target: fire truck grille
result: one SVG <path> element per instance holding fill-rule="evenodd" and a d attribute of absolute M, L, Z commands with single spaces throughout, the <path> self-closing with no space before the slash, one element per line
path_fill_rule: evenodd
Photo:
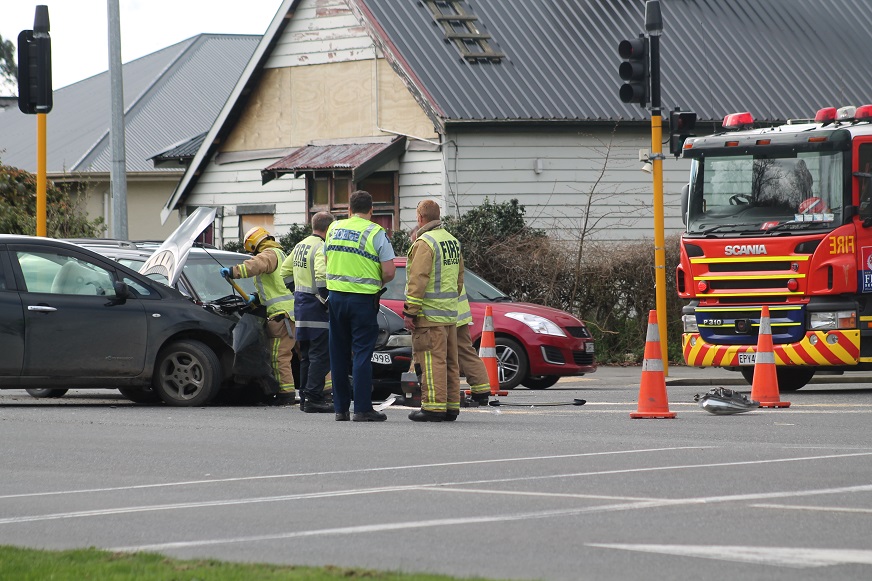
<path fill-rule="evenodd" d="M 716 279 L 711 281 L 711 288 L 714 290 L 736 290 L 759 289 L 784 289 L 786 292 L 787 279 L 767 279 L 762 279 L 721 280 Z"/>
<path fill-rule="evenodd" d="M 696 307 L 696 318 L 701 337 L 706 341 L 713 344 L 742 344 L 753 345 L 757 343 L 762 308 L 758 306 L 745 306 L 739 307 Z M 774 343 L 789 343 L 798 341 L 805 335 L 805 305 L 779 305 L 770 307 L 770 323 Z"/>
<path fill-rule="evenodd" d="M 725 273 L 730 272 L 738 273 L 766 271 L 766 272 L 777 271 L 791 272 L 791 263 L 787 261 L 772 261 L 770 262 L 739 262 L 717 263 L 712 263 L 708 265 L 711 272 Z"/>

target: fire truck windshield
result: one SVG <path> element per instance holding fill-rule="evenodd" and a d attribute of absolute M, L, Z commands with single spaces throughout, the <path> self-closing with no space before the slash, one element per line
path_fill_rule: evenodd
<path fill-rule="evenodd" d="M 718 231 L 733 234 L 742 232 L 759 233 L 777 226 L 780 234 L 796 229 L 830 229 L 841 223 L 843 203 L 843 153 L 839 151 L 813 151 L 811 152 L 787 153 L 782 157 L 770 155 L 705 156 L 693 160 L 688 206 L 687 232 L 699 234 Z"/>

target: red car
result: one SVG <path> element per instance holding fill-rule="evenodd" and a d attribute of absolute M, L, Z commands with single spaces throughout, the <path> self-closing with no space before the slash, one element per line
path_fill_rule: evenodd
<path fill-rule="evenodd" d="M 477 348 L 480 339 L 486 306 L 491 304 L 492 310 L 501 389 L 512 389 L 520 385 L 533 389 L 543 389 L 553 386 L 560 377 L 584 375 L 595 371 L 594 340 L 583 322 L 566 312 L 540 305 L 516 302 L 473 272 L 465 270 L 464 281 L 473 317 L 470 333 Z M 394 260 L 397 268 L 396 276 L 381 299 L 382 304 L 402 315 L 406 277 L 406 257 L 399 257 Z"/>

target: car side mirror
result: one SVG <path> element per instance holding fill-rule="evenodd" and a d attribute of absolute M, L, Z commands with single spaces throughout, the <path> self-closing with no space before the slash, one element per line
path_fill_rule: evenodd
<path fill-rule="evenodd" d="M 115 292 L 115 296 L 111 302 L 114 304 L 123 304 L 128 299 L 132 297 L 129 287 L 125 282 L 121 281 L 113 281 L 113 287 Z"/>
<path fill-rule="evenodd" d="M 687 217 L 690 183 L 684 184 L 681 190 L 681 215 L 682 223 L 686 225 L 687 221 Z"/>

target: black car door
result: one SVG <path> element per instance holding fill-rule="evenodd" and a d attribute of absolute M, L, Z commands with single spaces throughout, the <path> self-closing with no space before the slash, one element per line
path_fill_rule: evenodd
<path fill-rule="evenodd" d="M 15 289 L 5 246 L 0 246 L 0 355 L 0 377 L 20 375 L 23 360 L 24 346 L 24 325 L 21 301 L 18 293 Z"/>
<path fill-rule="evenodd" d="M 147 334 L 146 314 L 141 301 L 136 298 L 118 299 L 113 285 L 116 275 L 114 269 L 108 264 L 66 248 L 46 246 L 10 246 L 9 257 L 20 270 L 26 289 L 20 293 L 23 310 L 25 334 L 22 376 L 89 377 L 126 377 L 139 375 L 144 368 Z"/>

